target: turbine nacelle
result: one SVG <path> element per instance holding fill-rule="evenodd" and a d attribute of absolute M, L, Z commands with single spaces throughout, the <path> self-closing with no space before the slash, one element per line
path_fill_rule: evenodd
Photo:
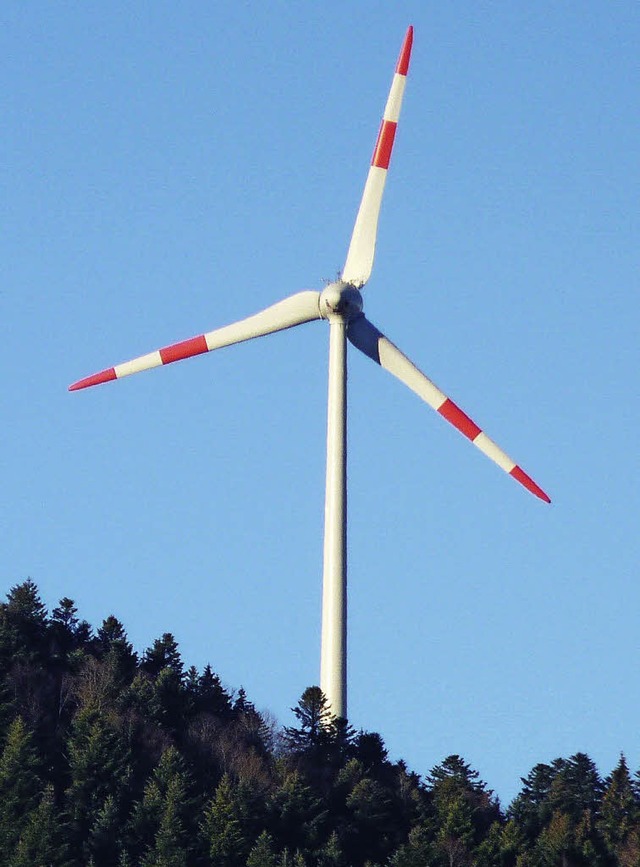
<path fill-rule="evenodd" d="M 321 292 L 319 300 L 319 308 L 321 317 L 325 319 L 338 318 L 347 321 L 361 314 L 363 309 L 363 300 L 360 291 L 351 284 L 339 280 L 329 285 Z"/>

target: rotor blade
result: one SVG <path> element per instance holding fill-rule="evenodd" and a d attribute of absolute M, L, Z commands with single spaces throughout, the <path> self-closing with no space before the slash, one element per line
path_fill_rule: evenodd
<path fill-rule="evenodd" d="M 374 326 L 363 315 L 349 322 L 347 335 L 351 343 L 371 359 L 394 375 L 455 427 L 488 457 L 535 495 L 546 502 L 551 502 L 547 494 L 447 396 L 430 380 L 392 343 Z"/>
<path fill-rule="evenodd" d="M 342 275 L 342 280 L 359 288 L 367 282 L 371 273 L 374 258 L 378 220 L 384 187 L 391 156 L 408 71 L 413 38 L 413 27 L 409 26 L 400 53 L 371 162 Z"/>
<path fill-rule="evenodd" d="M 229 325 L 169 346 L 107 369 L 83 379 L 69 386 L 69 390 L 73 391 L 124 377 L 130 374 L 170 363 L 257 337 L 282 330 L 310 321 L 321 318 L 319 310 L 319 292 L 308 290 L 293 295 L 252 316 Z"/>

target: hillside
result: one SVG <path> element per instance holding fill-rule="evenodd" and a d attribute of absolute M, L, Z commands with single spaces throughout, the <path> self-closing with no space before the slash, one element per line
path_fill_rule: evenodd
<path fill-rule="evenodd" d="M 243 690 L 227 691 L 211 666 L 185 668 L 175 637 L 167 632 L 140 655 L 131 647 L 124 625 L 111 614 L 96 629 L 79 617 L 74 601 L 64 597 L 49 615 L 33 582 L 29 580 L 13 587 L 0 609 L 0 864 L 9 867 L 220 867 L 441 867 L 541 867 L 545 865 L 640 865 L 640 776 L 629 771 L 624 756 L 604 780 L 589 757 L 581 753 L 532 768 L 515 800 L 505 809 L 470 765 L 457 755 L 446 757 L 423 778 L 400 762 L 389 762 L 383 738 L 375 732 L 355 731 L 346 720 L 333 720 L 319 687 L 308 687 L 294 708 L 296 725 L 282 729 L 255 708 Z"/>

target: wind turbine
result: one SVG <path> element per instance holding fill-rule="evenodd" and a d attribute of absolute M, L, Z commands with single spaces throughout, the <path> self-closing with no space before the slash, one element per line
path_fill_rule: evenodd
<path fill-rule="evenodd" d="M 546 493 L 448 397 L 364 316 L 361 291 L 371 274 L 374 257 L 379 213 L 406 82 L 413 39 L 413 29 L 410 25 L 405 35 L 381 123 L 344 267 L 340 277 L 321 291 L 301 291 L 250 317 L 103 370 L 71 385 L 69 391 L 78 390 L 319 319 L 329 322 L 328 413 L 321 652 L 321 687 L 335 717 L 347 717 L 346 647 L 347 642 L 346 485 L 346 340 L 406 385 L 465 436 L 482 452 L 537 497 L 550 503 Z"/>

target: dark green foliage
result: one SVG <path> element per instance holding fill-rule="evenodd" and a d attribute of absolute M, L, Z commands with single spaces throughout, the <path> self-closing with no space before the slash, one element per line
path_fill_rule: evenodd
<path fill-rule="evenodd" d="M 49 616 L 32 580 L 14 586 L 0 607 L 0 864 L 12 867 L 332 867 L 640 867 L 640 774 L 632 775 L 624 757 L 603 782 L 591 758 L 582 752 L 533 767 L 506 813 L 476 771 L 457 754 L 447 757 L 422 779 L 401 761 L 390 761 L 382 738 L 376 732 L 355 732 L 346 719 L 334 719 L 319 687 L 308 687 L 293 710 L 295 724 L 281 730 L 251 702 L 243 688 L 231 694 L 208 664 L 202 671 L 184 667 L 176 638 L 167 632 L 138 658 L 119 619 L 110 614 L 94 634 L 70 598 L 64 596 Z"/>
<path fill-rule="evenodd" d="M 597 825 L 609 853 L 620 863 L 627 863 L 634 852 L 637 860 L 640 853 L 639 824 L 640 808 L 636 800 L 632 781 L 625 757 L 621 755 L 619 763 L 605 782 L 606 787 L 601 803 Z"/>
<path fill-rule="evenodd" d="M 280 848 L 308 853 L 314 850 L 320 845 L 327 818 L 327 811 L 325 803 L 305 780 L 297 770 L 286 774 L 279 786 L 268 799 L 267 804 L 268 823 L 277 841 Z"/>
<path fill-rule="evenodd" d="M 119 683 L 123 686 L 130 683 L 136 671 L 138 660 L 132 646 L 129 642 L 124 628 L 118 619 L 111 615 L 103 621 L 97 633 L 96 644 L 99 653 L 103 658 L 107 659 L 112 670 Z"/>
<path fill-rule="evenodd" d="M 271 836 L 264 830 L 258 838 L 247 859 L 246 863 L 246 867 L 277 867 L 277 859 L 273 847 L 273 842 Z"/>
<path fill-rule="evenodd" d="M 92 856 L 96 866 L 109 863 L 109 855 L 116 851 L 118 833 L 120 805 L 126 800 L 130 769 L 128 748 L 123 737 L 116 727 L 116 720 L 105 712 L 92 707 L 87 707 L 78 712 L 73 721 L 67 743 L 70 779 L 65 798 L 65 811 L 69 827 L 68 838 L 75 852 L 88 860 Z"/>
<path fill-rule="evenodd" d="M 173 746 L 165 750 L 144 791 L 142 798 L 134 807 L 130 825 L 130 851 L 141 860 L 143 867 L 178 867 L 189 864 L 189 857 L 194 847 L 195 821 L 199 806 L 198 800 L 193 793 L 189 774 L 184 761 L 177 749 Z"/>
<path fill-rule="evenodd" d="M 327 700 L 318 686 L 312 686 L 305 690 L 296 707 L 291 709 L 299 722 L 299 727 L 285 727 L 285 735 L 288 747 L 293 752 L 301 756 L 312 756 L 323 749 L 329 738 L 329 732 L 331 721 L 331 715 Z"/>
<path fill-rule="evenodd" d="M 231 867 L 245 862 L 251 848 L 252 839 L 248 797 L 242 788 L 234 785 L 228 775 L 225 775 L 220 782 L 212 799 L 206 806 L 200 828 L 206 854 L 212 867 Z"/>
<path fill-rule="evenodd" d="M 45 652 L 47 625 L 47 612 L 34 582 L 29 579 L 24 582 L 11 588 L 6 601 L 0 608 L 0 659 L 3 664 L 3 668 L 18 659 L 22 661 L 36 661 L 41 660 Z"/>
<path fill-rule="evenodd" d="M 143 670 L 156 677 L 163 669 L 168 668 L 175 673 L 177 677 L 181 680 L 183 675 L 183 665 L 177 643 L 174 637 L 171 633 L 164 633 L 160 639 L 156 639 L 152 647 L 146 650 L 142 660 L 141 666 Z"/>
<path fill-rule="evenodd" d="M 41 795 L 38 804 L 26 815 L 21 834 L 12 856 L 8 862 L 9 867 L 33 867 L 33 865 L 63 865 L 65 860 L 66 844 L 63 837 L 63 829 L 55 805 L 53 785 L 47 785 Z"/>
<path fill-rule="evenodd" d="M 33 739 L 22 718 L 18 716 L 10 725 L 0 758 L 0 852 L 10 853 L 14 852 L 22 834 L 25 830 L 30 816 L 37 805 L 42 784 L 38 773 L 39 763 L 33 743 Z"/>

